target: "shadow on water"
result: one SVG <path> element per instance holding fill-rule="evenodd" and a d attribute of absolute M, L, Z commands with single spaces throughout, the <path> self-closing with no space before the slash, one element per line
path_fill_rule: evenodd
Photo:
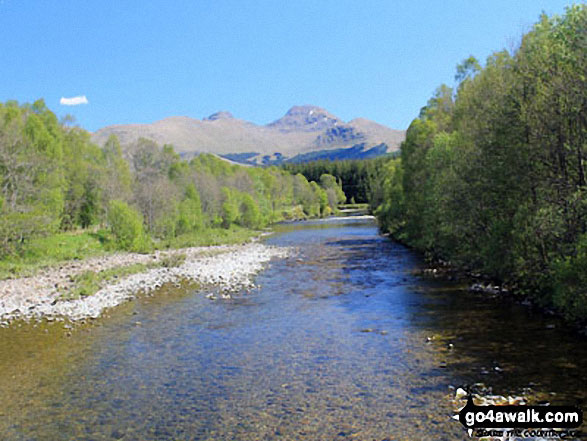
<path fill-rule="evenodd" d="M 465 292 L 456 285 L 423 279 L 412 272 L 423 264 L 410 250 L 379 236 L 374 222 L 364 219 L 282 224 L 267 243 L 297 248 L 297 255 L 274 263 L 256 278 L 259 288 L 226 301 L 209 301 L 202 293 L 186 289 L 164 289 L 156 295 L 122 305 L 94 323 L 69 330 L 61 324 L 25 325 L 0 330 L 0 393 L 2 397 L 0 431 L 10 440 L 78 439 L 83 440 L 445 440 L 469 439 L 457 422 L 451 420 L 453 387 L 482 382 L 499 394 L 517 393 L 528 387 L 553 402 L 585 405 L 586 363 L 585 343 L 552 319 L 529 313 L 526 309 Z"/>
<path fill-rule="evenodd" d="M 403 247 L 378 235 L 366 238 L 352 237 L 327 242 L 327 245 L 341 248 L 341 262 L 347 283 L 364 296 L 383 295 L 389 303 L 388 314 L 398 313 L 398 306 L 403 307 L 402 312 L 412 327 L 426 332 L 426 344 L 438 347 L 440 353 L 445 352 L 447 367 L 455 377 L 461 379 L 460 385 L 483 383 L 491 385 L 495 393 L 504 394 L 521 393 L 530 387 L 549 396 L 549 401 L 559 404 L 577 404 L 584 408 L 587 402 L 587 346 L 584 339 L 560 320 L 508 300 L 470 292 L 464 286 L 449 282 L 427 279 L 411 274 L 408 268 L 423 269 L 423 263 Z M 390 296 L 386 296 L 386 291 L 402 286 L 408 288 L 400 300 L 395 292 Z M 369 302 L 359 300 L 347 303 L 354 308 L 369 309 Z"/>

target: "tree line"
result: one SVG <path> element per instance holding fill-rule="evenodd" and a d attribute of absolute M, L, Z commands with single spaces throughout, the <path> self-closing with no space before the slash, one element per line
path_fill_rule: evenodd
<path fill-rule="evenodd" d="M 563 16 L 542 16 L 513 53 L 502 51 L 489 56 L 483 68 L 472 56 L 457 67 L 456 89 L 441 86 L 409 127 L 400 158 L 387 162 L 382 175 L 382 200 L 376 211 L 382 228 L 397 238 L 433 256 L 485 274 L 521 292 L 530 294 L 541 304 L 553 306 L 573 318 L 587 318 L 587 188 L 586 184 L 587 132 L 586 126 L 587 104 L 587 6 L 577 5 L 567 9 Z"/>
<path fill-rule="evenodd" d="M 94 146 L 87 131 L 60 121 L 46 106 L 42 99 L 32 104 L 20 104 L 14 101 L 0 103 L 0 258 L 17 256 L 23 245 L 33 238 L 76 229 L 106 229 L 114 246 L 123 249 L 141 251 L 150 249 L 154 241 L 166 240 L 215 228 L 230 228 L 235 225 L 251 229 L 258 229 L 282 219 L 325 216 L 333 212 L 345 197 L 336 178 L 325 174 L 310 182 L 301 174 L 295 175 L 275 167 L 257 168 L 233 165 L 212 155 L 200 155 L 189 161 L 182 160 L 171 145 L 160 146 L 144 138 L 122 148 L 116 136 L 111 136 L 103 146 Z"/>
<path fill-rule="evenodd" d="M 325 160 L 313 161 L 305 163 L 286 163 L 282 165 L 282 168 L 292 173 L 300 173 L 306 177 L 309 181 L 319 181 L 321 174 L 328 174 L 334 176 L 340 182 L 348 203 L 366 203 L 378 198 L 376 194 L 379 190 L 379 180 L 385 165 L 388 161 L 390 156 L 397 156 L 397 153 L 372 159 L 358 160 L 341 160 L 335 161 Z"/>

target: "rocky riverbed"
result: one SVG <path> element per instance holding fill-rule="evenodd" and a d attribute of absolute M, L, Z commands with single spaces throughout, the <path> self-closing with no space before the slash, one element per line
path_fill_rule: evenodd
<path fill-rule="evenodd" d="M 66 319 L 74 321 L 90 318 L 96 318 L 106 309 L 131 299 L 139 293 L 149 293 L 168 283 L 178 283 L 182 281 L 189 281 L 205 287 L 212 287 L 216 290 L 225 293 L 255 287 L 252 278 L 273 258 L 284 258 L 292 251 L 288 248 L 267 246 L 260 243 L 251 243 L 244 245 L 204 247 L 198 247 L 158 252 L 151 254 L 119 253 L 107 256 L 66 263 L 58 267 L 45 269 L 34 276 L 0 281 L 0 325 L 5 326 L 15 319 Z M 93 295 L 71 300 L 64 300 L 61 295 L 73 286 L 75 276 L 89 271 L 96 272 L 136 264 L 152 264 L 173 256 L 186 257 L 181 265 L 170 268 L 160 267 L 119 279 L 103 287 Z"/>

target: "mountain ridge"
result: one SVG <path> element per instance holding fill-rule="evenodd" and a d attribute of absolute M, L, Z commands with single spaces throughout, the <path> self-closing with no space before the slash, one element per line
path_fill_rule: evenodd
<path fill-rule="evenodd" d="M 184 116 L 172 116 L 150 123 L 121 124 L 108 126 L 98 130 L 92 134 L 92 140 L 102 146 L 111 134 L 117 135 L 122 145 L 129 145 L 141 138 L 151 139 L 159 144 L 172 144 L 178 153 L 184 157 L 189 157 L 202 153 L 211 153 L 228 158 L 244 158 L 237 162 L 263 165 L 290 161 L 302 154 L 312 158 L 312 153 L 322 152 L 317 156 L 329 158 L 328 150 L 336 151 L 336 156 L 344 155 L 343 149 L 354 148 L 352 157 L 361 157 L 359 148 L 365 151 L 371 157 L 374 151 L 384 154 L 397 151 L 405 136 L 405 131 L 393 129 L 362 117 L 346 122 L 322 108 L 310 105 L 292 106 L 282 117 L 263 126 L 237 118 L 227 111 L 218 111 L 207 117 L 200 119 Z"/>

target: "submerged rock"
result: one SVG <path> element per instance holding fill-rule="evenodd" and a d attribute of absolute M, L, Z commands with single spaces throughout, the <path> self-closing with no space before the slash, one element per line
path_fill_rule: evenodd
<path fill-rule="evenodd" d="M 55 283 L 46 284 L 50 289 L 40 288 L 35 297 L 22 298 L 16 291 L 8 291 L 0 305 L 0 320 L 11 320 L 16 318 L 35 319 L 45 318 L 50 321 L 65 317 L 72 321 L 99 317 L 104 310 L 136 297 L 139 292 L 150 295 L 157 289 L 166 284 L 175 284 L 185 280 L 196 283 L 201 286 L 218 286 L 224 293 L 223 298 L 228 299 L 232 296 L 228 293 L 244 289 L 250 289 L 255 286 L 252 277 L 263 269 L 272 258 L 285 258 L 292 252 L 287 248 L 268 246 L 257 242 L 245 245 L 212 247 L 206 248 L 200 247 L 172 251 L 186 254 L 186 259 L 180 266 L 171 268 L 157 268 L 116 280 L 116 283 L 106 286 L 93 295 L 75 300 L 58 301 L 54 287 Z M 19 282 L 25 286 L 33 280 L 37 283 L 48 277 L 45 273 L 36 277 L 4 281 L 6 286 L 13 287 Z M 123 261 L 128 263 L 137 263 L 128 254 L 120 258 L 116 255 L 110 257 L 116 262 Z M 136 255 L 138 261 L 161 257 L 162 253 L 156 253 L 152 256 Z M 203 251 L 219 251 L 213 255 L 203 255 Z M 85 271 L 92 265 L 90 261 L 84 264 Z M 112 265 L 110 261 L 107 265 L 102 265 L 98 271 Z"/>

